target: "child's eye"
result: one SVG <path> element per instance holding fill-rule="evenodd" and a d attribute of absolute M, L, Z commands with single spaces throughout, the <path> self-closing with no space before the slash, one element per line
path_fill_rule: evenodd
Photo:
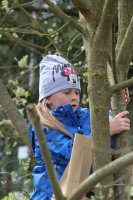
<path fill-rule="evenodd" d="M 81 93 L 78 91 L 76 91 L 75 94 L 78 95 Z"/>
<path fill-rule="evenodd" d="M 64 94 L 68 95 L 72 93 L 74 93 L 70 90 L 67 90 L 63 92 Z M 75 94 L 76 95 L 80 95 L 80 90 L 79 92 L 78 90 L 74 92 Z"/>
<path fill-rule="evenodd" d="M 70 94 L 70 91 L 65 91 L 64 94 L 66 94 L 66 95 Z"/>

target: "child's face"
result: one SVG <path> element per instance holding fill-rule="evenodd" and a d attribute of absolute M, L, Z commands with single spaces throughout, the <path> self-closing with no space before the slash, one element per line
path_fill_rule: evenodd
<path fill-rule="evenodd" d="M 71 88 L 73 89 L 69 88 L 71 89 L 65 89 L 51 95 L 52 96 L 47 97 L 47 102 L 50 106 L 50 109 L 53 109 L 64 104 L 69 104 L 71 105 L 73 110 L 75 111 L 79 105 L 80 99 L 80 91 L 77 89 Z"/>

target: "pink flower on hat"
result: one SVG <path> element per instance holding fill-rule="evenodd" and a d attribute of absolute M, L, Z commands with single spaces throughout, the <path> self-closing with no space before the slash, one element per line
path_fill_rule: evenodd
<path fill-rule="evenodd" d="M 75 74 L 76 75 L 75 69 L 73 68 L 69 69 L 65 67 L 64 69 L 65 75 Z"/>

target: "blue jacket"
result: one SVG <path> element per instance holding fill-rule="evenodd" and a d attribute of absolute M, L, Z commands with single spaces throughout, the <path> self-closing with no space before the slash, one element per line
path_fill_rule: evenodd
<path fill-rule="evenodd" d="M 30 137 L 35 158 L 37 162 L 37 164 L 34 168 L 32 175 L 33 175 L 33 183 L 34 189 L 31 195 L 30 200 L 50 200 L 53 194 L 52 188 L 49 180 L 45 165 L 43 161 L 42 155 L 39 146 L 39 144 L 33 127 L 30 123 L 29 131 Z M 43 127 L 44 133 L 45 134 L 48 145 L 49 150 L 50 150 L 53 163 L 56 170 L 57 176 L 60 181 L 60 179 L 70 159 L 73 143 L 73 139 L 69 138 L 59 131 Z M 80 133 L 88 136 L 91 137 L 90 130 L 90 114 L 89 109 L 85 108 L 80 108 L 79 106 L 75 112 L 74 112 L 69 104 L 65 104 L 53 110 L 52 109 L 52 114 L 57 118 L 70 134 L 74 137 L 75 133 Z"/>

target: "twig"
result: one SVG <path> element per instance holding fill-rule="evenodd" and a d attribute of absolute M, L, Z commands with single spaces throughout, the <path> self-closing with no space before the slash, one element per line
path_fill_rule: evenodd
<path fill-rule="evenodd" d="M 88 32 L 87 34 L 87 30 L 86 30 L 80 25 L 70 16 L 65 13 L 57 6 L 52 2 L 49 0 L 43 0 L 43 2 L 47 4 L 54 13 L 55 13 L 61 18 L 68 22 L 72 25 L 74 26 L 72 27 L 75 27 L 86 39 Z"/>

